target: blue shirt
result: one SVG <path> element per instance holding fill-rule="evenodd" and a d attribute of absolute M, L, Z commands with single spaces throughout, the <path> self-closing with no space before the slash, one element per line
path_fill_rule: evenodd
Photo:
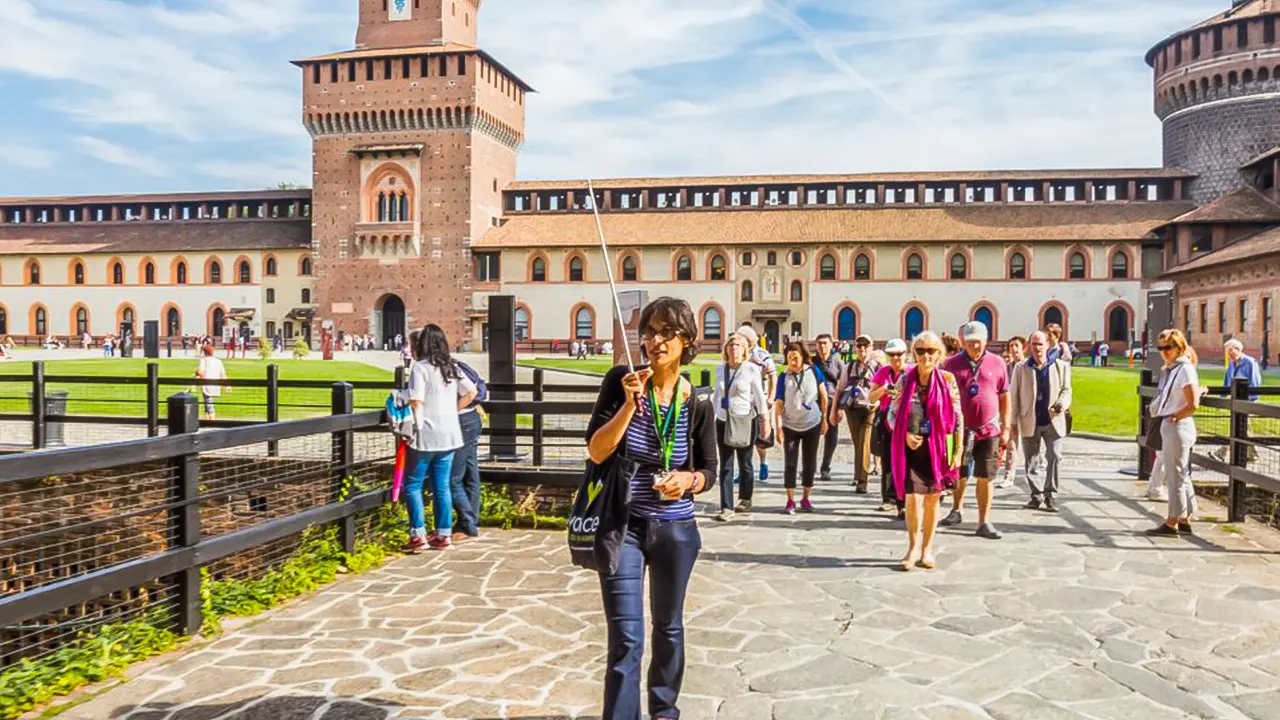
<path fill-rule="evenodd" d="M 1233 361 L 1228 363 L 1226 372 L 1224 384 L 1229 393 L 1236 378 L 1241 378 L 1247 381 L 1250 388 L 1260 387 L 1262 382 L 1259 364 L 1255 359 L 1246 355 L 1242 355 L 1238 363 Z M 1259 401 L 1259 395 L 1252 395 L 1248 398 L 1252 401 Z"/>
<path fill-rule="evenodd" d="M 1035 406 L 1037 427 L 1043 427 L 1051 425 L 1052 421 L 1049 411 L 1050 404 L 1049 399 L 1050 385 L 1049 370 L 1055 361 L 1047 356 L 1044 367 L 1037 367 L 1033 359 L 1027 361 L 1028 365 L 1036 374 L 1036 401 Z"/>
<path fill-rule="evenodd" d="M 663 501 L 653 488 L 655 477 L 664 473 L 661 447 L 648 401 L 641 404 L 629 425 L 626 434 L 626 456 L 639 464 L 639 471 L 632 481 L 632 502 L 629 515 L 645 519 L 672 520 L 690 519 L 694 517 L 694 503 L 686 497 L 676 501 Z M 692 413 L 692 399 L 686 399 L 677 422 L 675 444 L 671 460 L 671 468 L 678 468 L 687 463 L 689 456 L 689 426 Z M 670 407 L 659 409 L 665 415 Z"/>

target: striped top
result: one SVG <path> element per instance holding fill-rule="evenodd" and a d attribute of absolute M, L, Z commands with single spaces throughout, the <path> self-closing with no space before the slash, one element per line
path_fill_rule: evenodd
<path fill-rule="evenodd" d="M 625 437 L 627 457 L 639 464 L 639 470 L 632 482 L 632 503 L 630 509 L 630 516 L 647 519 L 672 520 L 690 519 L 694 517 L 694 506 L 691 499 L 685 498 L 675 501 L 663 501 L 652 487 L 656 476 L 663 473 L 661 449 L 649 403 L 645 401 L 640 403 L 636 413 L 629 424 Z M 677 423 L 675 443 L 671 463 L 673 469 L 684 467 L 689 462 L 689 427 L 692 414 L 692 399 L 686 399 Z M 667 405 L 659 410 L 665 414 L 670 409 Z"/>

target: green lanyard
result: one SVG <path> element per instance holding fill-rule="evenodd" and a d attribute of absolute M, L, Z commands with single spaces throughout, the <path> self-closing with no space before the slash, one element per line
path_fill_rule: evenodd
<path fill-rule="evenodd" d="M 671 468 L 671 463 L 674 452 L 679 419 L 683 411 L 682 389 L 678 383 L 673 401 L 664 418 L 661 412 L 656 388 L 650 383 L 649 394 L 650 406 L 656 432 L 662 454 L 663 470 L 669 472 Z"/>

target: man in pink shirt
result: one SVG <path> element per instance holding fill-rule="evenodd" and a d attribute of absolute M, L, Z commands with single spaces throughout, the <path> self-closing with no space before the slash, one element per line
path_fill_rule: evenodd
<path fill-rule="evenodd" d="M 963 520 L 961 513 L 968 477 L 977 477 L 978 536 L 998 540 L 1002 535 L 989 520 L 992 501 L 992 478 L 996 477 L 1000 453 L 1009 441 L 1008 421 L 1010 414 L 1009 381 L 1006 363 L 997 355 L 987 352 L 988 330 L 985 324 L 974 321 L 961 326 L 960 336 L 966 351 L 949 358 L 942 367 L 953 374 L 960 391 L 965 430 L 965 462 L 972 470 L 965 473 L 965 464 L 953 495 L 953 510 L 940 524 L 944 526 L 959 525 Z"/>

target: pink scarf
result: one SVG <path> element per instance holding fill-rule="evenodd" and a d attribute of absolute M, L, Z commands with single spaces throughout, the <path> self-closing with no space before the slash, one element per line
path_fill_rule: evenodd
<path fill-rule="evenodd" d="M 940 488 L 948 488 L 954 485 L 959 476 L 959 468 L 950 468 L 947 459 L 947 437 L 957 429 L 957 418 L 948 387 L 942 376 L 943 372 L 939 366 L 932 373 L 926 399 L 925 413 L 933 429 L 927 440 L 930 452 L 933 472 Z M 891 445 L 891 456 L 894 485 L 899 498 L 904 500 L 907 474 L 907 449 L 906 440 L 911 402 L 916 392 L 919 381 L 918 370 L 909 367 L 903 378 L 903 389 L 900 396 L 898 413 L 894 423 Z"/>

